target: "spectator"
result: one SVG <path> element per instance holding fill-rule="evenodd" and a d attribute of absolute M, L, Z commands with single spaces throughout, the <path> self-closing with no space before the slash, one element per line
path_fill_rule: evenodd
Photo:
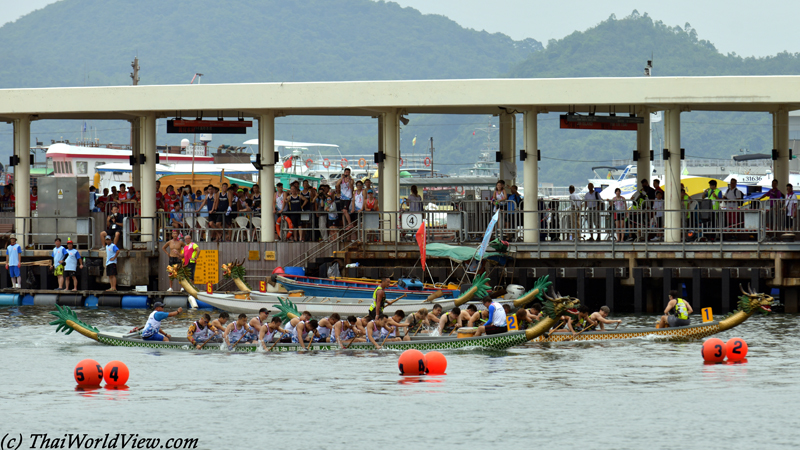
<path fill-rule="evenodd" d="M 72 279 L 73 283 L 73 287 L 72 291 L 77 291 L 77 278 L 76 273 L 79 264 L 81 270 L 83 267 L 83 262 L 80 254 L 74 246 L 72 239 L 68 237 L 67 245 L 67 249 L 63 252 L 63 256 L 60 262 L 64 267 L 65 290 L 69 290 L 69 280 Z"/>
<path fill-rule="evenodd" d="M 109 200 L 109 192 L 108 188 L 104 188 L 102 195 L 98 196 L 96 199 L 96 206 L 97 212 L 106 212 L 106 205 Z"/>
<path fill-rule="evenodd" d="M 569 196 L 570 204 L 570 212 L 567 217 L 568 221 L 566 228 L 572 232 L 568 235 L 570 240 L 578 240 L 580 237 L 580 218 L 579 211 L 583 203 L 583 201 L 580 194 L 576 193 L 574 185 L 570 185 L 568 189 L 570 194 Z"/>
<path fill-rule="evenodd" d="M 197 259 L 199 255 L 199 246 L 192 242 L 191 234 L 188 234 L 184 237 L 185 245 L 183 248 L 183 262 L 185 266 L 189 269 L 190 275 L 189 279 L 190 283 L 194 284 L 194 279 L 196 264 Z"/>
<path fill-rule="evenodd" d="M 261 211 L 261 193 L 259 184 L 254 184 L 251 189 L 252 193 L 251 198 L 253 202 L 253 210 L 260 213 Z"/>
<path fill-rule="evenodd" d="M 601 240 L 601 236 L 599 226 L 600 226 L 599 205 L 601 204 L 599 194 L 595 191 L 593 183 L 588 183 L 588 191 L 585 195 L 584 199 L 583 206 L 586 211 L 586 222 L 589 233 L 589 241 L 594 241 L 593 234 L 593 230 L 597 230 L 597 241 Z"/>
<path fill-rule="evenodd" d="M 519 211 L 521 203 L 523 199 L 521 195 L 518 191 L 518 186 L 512 184 L 511 191 L 508 196 L 508 209 L 511 211 Z M 509 213 L 510 220 L 509 224 L 510 228 L 516 230 L 517 226 L 522 224 L 520 212 Z"/>
<path fill-rule="evenodd" d="M 664 192 L 662 188 L 660 186 L 660 180 L 658 179 L 654 179 L 653 182 L 653 189 L 656 193 L 661 192 L 663 196 Z"/>
<path fill-rule="evenodd" d="M 100 210 L 97 205 L 98 201 L 97 190 L 94 186 L 90 186 L 90 211 L 93 212 L 100 212 Z M 35 205 L 33 199 L 33 193 L 32 195 L 32 200 L 31 202 L 33 207 Z"/>
<path fill-rule="evenodd" d="M 208 218 L 208 211 L 206 202 L 205 202 L 207 195 L 208 188 L 206 187 L 204 191 L 196 190 L 195 195 L 195 204 L 196 208 L 199 207 L 197 210 L 197 216 Z"/>
<path fill-rule="evenodd" d="M 355 189 L 353 193 L 353 197 L 350 206 L 350 213 L 352 223 L 357 223 L 364 208 L 365 192 L 363 188 L 363 182 L 359 180 L 355 185 Z"/>
<path fill-rule="evenodd" d="M 235 187 L 231 186 L 227 188 L 227 198 L 220 197 L 220 209 L 222 209 L 222 204 L 224 200 L 227 204 L 227 208 L 221 212 L 223 212 L 223 228 L 225 236 L 224 240 L 230 241 L 234 225 L 233 222 L 236 216 L 235 207 L 237 199 Z"/>
<path fill-rule="evenodd" d="M 713 179 L 709 181 L 709 188 L 704 191 L 703 197 L 706 201 L 701 209 L 707 211 L 711 209 L 709 225 L 712 230 L 717 230 L 712 233 L 720 233 L 717 229 L 719 223 L 718 216 L 722 195 L 721 190 L 717 188 L 717 181 Z"/>
<path fill-rule="evenodd" d="M 300 195 L 306 200 L 303 204 L 300 225 L 306 229 L 311 229 L 315 228 L 313 222 L 313 216 L 311 212 L 313 209 L 317 193 L 315 189 L 310 186 L 310 182 L 307 180 L 303 180 L 303 188 L 300 192 Z M 313 240 L 313 231 L 309 231 L 306 237 L 307 240 Z"/>
<path fill-rule="evenodd" d="M 113 195 L 116 199 L 117 195 L 117 187 L 112 185 L 111 188 L 111 195 Z"/>
<path fill-rule="evenodd" d="M 491 202 L 493 207 L 492 212 L 495 212 L 501 209 L 504 209 L 504 203 L 507 199 L 507 196 L 504 187 L 505 184 L 503 180 L 499 180 L 496 184 L 495 190 L 494 190 L 492 195 Z"/>
<path fill-rule="evenodd" d="M 367 197 L 364 202 L 364 211 L 369 212 L 375 212 L 379 211 L 379 207 L 377 199 L 374 195 L 374 190 L 370 189 L 366 191 L 367 193 Z M 367 236 L 367 241 L 374 240 L 376 243 L 378 240 L 378 234 L 374 232 L 369 232 Z"/>
<path fill-rule="evenodd" d="M 303 238 L 302 231 L 302 227 L 300 223 L 301 216 L 301 212 L 307 201 L 304 197 L 301 196 L 297 187 L 293 182 L 291 185 L 291 190 L 287 198 L 287 212 L 285 214 L 291 222 L 296 231 L 292 237 L 295 242 L 297 242 Z"/>
<path fill-rule="evenodd" d="M 182 264 L 181 256 L 183 251 L 184 241 L 180 239 L 180 235 L 179 231 L 173 229 L 171 233 L 172 235 L 172 239 L 166 242 L 162 247 L 163 252 L 168 255 L 168 265 Z M 177 280 L 170 279 L 170 284 L 168 291 L 173 291 L 173 282 Z"/>
<path fill-rule="evenodd" d="M 350 175 L 350 168 L 345 168 L 342 176 L 336 183 L 335 187 L 340 200 L 338 207 L 342 211 L 343 223 L 342 222 L 343 227 L 349 227 L 351 220 L 349 213 L 354 187 L 354 182 Z"/>
<path fill-rule="evenodd" d="M 412 185 L 410 189 L 411 192 L 407 199 L 409 207 L 409 212 L 420 212 L 423 210 L 422 205 L 422 197 L 419 195 L 417 185 Z"/>
<path fill-rule="evenodd" d="M 193 220 L 195 217 L 196 205 L 195 203 L 196 199 L 192 191 L 191 186 L 187 185 L 183 187 L 181 198 L 183 209 L 185 215 L 185 219 L 190 218 L 194 224 Z M 188 223 L 189 219 L 184 222 Z"/>
<path fill-rule="evenodd" d="M 216 210 L 218 206 L 218 196 L 216 192 L 216 188 L 212 185 L 207 186 L 207 192 L 205 201 L 208 217 L 208 224 L 209 232 L 213 241 L 216 236 L 216 232 L 212 232 L 217 226 L 221 226 L 221 221 Z"/>
<path fill-rule="evenodd" d="M 176 202 L 173 207 L 173 211 L 170 214 L 170 225 L 174 228 L 182 229 L 186 227 L 184 218 L 184 214 L 182 211 L 181 204 L 180 202 Z"/>
<path fill-rule="evenodd" d="M 107 217 L 106 224 L 106 231 L 101 232 L 101 238 L 104 242 L 106 236 L 111 237 L 113 240 L 115 245 L 117 245 L 122 231 L 123 221 L 122 215 L 119 212 L 119 206 L 115 204 L 112 207 L 111 214 Z"/>
<path fill-rule="evenodd" d="M 621 189 L 617 187 L 614 191 L 615 195 L 611 200 L 613 208 L 613 218 L 616 229 L 616 241 L 621 242 L 624 236 L 624 232 L 626 215 L 626 203 L 625 199 L 621 194 Z"/>
<path fill-rule="evenodd" d="M 327 211 L 326 230 L 326 240 L 330 239 L 332 240 L 337 238 L 337 228 L 342 226 L 342 220 L 338 211 L 338 204 L 336 200 L 336 191 L 332 189 L 328 191 L 328 197 L 326 201 L 325 211 Z"/>
<path fill-rule="evenodd" d="M 164 203 L 166 212 L 171 212 L 174 208 L 174 204 L 178 202 L 179 200 L 178 196 L 174 189 L 172 185 L 166 187 L 166 192 L 164 196 Z"/>
<path fill-rule="evenodd" d="M 639 230 L 638 234 L 640 239 L 642 239 L 641 230 L 649 226 L 650 218 L 651 215 L 648 211 L 652 208 L 652 204 L 655 200 L 655 190 L 650 186 L 648 181 L 646 178 L 641 180 L 640 188 L 632 198 L 633 204 L 632 209 L 639 211 L 633 215 L 634 219 L 633 221 Z"/>
<path fill-rule="evenodd" d="M 6 262 L 5 267 L 11 279 L 12 287 L 19 289 L 21 288 L 21 277 L 20 273 L 21 261 L 21 256 L 22 250 L 20 245 L 16 243 L 16 237 L 13 235 L 9 237 L 9 243 L 6 249 Z"/>
<path fill-rule="evenodd" d="M 61 243 L 61 238 L 56 238 L 54 242 L 54 248 L 52 252 L 53 261 L 50 266 L 50 270 L 54 270 L 54 274 L 57 278 L 58 284 L 58 288 L 54 290 L 64 290 L 64 266 L 60 264 L 60 263 L 63 258 L 63 254 L 65 250 Z"/>
<path fill-rule="evenodd" d="M 106 274 L 109 280 L 110 288 L 106 291 L 117 291 L 117 282 L 116 278 L 117 272 L 117 257 L 120 249 L 111 241 L 111 236 L 107 235 L 104 237 L 106 256 Z"/>
<path fill-rule="evenodd" d="M 793 187 L 791 183 L 787 184 L 786 205 L 786 230 L 792 232 L 794 231 L 794 218 L 797 213 L 797 200 L 796 195 L 793 190 Z"/>
<path fill-rule="evenodd" d="M 727 211 L 726 216 L 726 224 L 727 228 L 740 228 L 742 225 L 739 213 L 735 212 L 741 206 L 744 195 L 737 187 L 737 179 L 731 179 L 727 190 L 724 196 L 727 201 L 725 202 L 724 207 Z"/>
<path fill-rule="evenodd" d="M 662 231 L 664 227 L 664 192 L 664 190 L 656 191 L 656 199 L 653 204 L 654 216 L 652 222 L 652 228 L 656 229 L 656 235 L 652 239 L 652 241 L 657 241 L 662 239 Z"/>
<path fill-rule="evenodd" d="M 232 199 L 232 194 L 229 189 L 227 184 L 223 183 L 218 193 L 215 211 L 217 214 L 217 225 L 220 230 L 217 234 L 217 241 L 220 242 L 225 240 L 226 228 L 228 233 L 230 225 L 230 215 Z"/>
<path fill-rule="evenodd" d="M 31 189 L 30 198 L 30 211 L 32 212 L 37 210 L 38 196 L 38 187 L 34 185 Z M 94 209 L 93 193 L 92 189 L 94 188 L 93 185 L 90 189 L 90 209 Z"/>
<path fill-rule="evenodd" d="M 315 214 L 316 220 L 316 226 L 318 229 L 317 239 L 321 241 L 327 239 L 326 222 L 327 222 L 325 213 L 326 209 L 326 203 L 328 198 L 329 186 L 325 184 L 320 185 L 316 195 L 314 209 L 317 213 Z"/>
<path fill-rule="evenodd" d="M 364 185 L 364 188 L 365 192 L 371 190 L 375 191 L 375 188 L 373 187 L 371 179 L 367 178 L 367 179 L 363 181 Z"/>
<path fill-rule="evenodd" d="M 15 208 L 15 197 L 13 193 L 13 185 L 8 185 L 4 186 L 3 190 L 3 194 L 0 200 L 2 204 L 2 210 L 7 211 L 13 211 Z"/>

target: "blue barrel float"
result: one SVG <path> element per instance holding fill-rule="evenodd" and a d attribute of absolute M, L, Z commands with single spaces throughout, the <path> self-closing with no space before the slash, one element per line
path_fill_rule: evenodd
<path fill-rule="evenodd" d="M 148 309 L 148 296 L 130 295 L 126 295 L 121 297 L 121 307 L 124 309 Z"/>
<path fill-rule="evenodd" d="M 93 295 L 88 295 L 85 299 L 84 303 L 84 307 L 89 308 L 97 308 L 99 303 L 99 298 Z"/>
<path fill-rule="evenodd" d="M 0 306 L 18 306 L 20 301 L 20 294 L 0 294 Z"/>
<path fill-rule="evenodd" d="M 25 294 L 22 298 L 21 305 L 24 306 L 33 306 L 34 304 L 34 296 L 30 294 Z"/>

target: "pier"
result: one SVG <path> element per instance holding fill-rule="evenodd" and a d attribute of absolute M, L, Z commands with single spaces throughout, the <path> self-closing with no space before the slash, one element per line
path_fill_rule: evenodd
<path fill-rule="evenodd" d="M 800 109 L 800 76 L 746 76 L 742 77 L 694 77 L 392 81 L 354 82 L 225 84 L 193 86 L 131 86 L 0 90 L 0 119 L 14 124 L 15 197 L 26 200 L 29 190 L 30 122 L 38 120 L 82 119 L 127 120 L 133 127 L 134 185 L 142 193 L 140 231 L 134 234 L 126 227 L 120 268 L 131 278 L 128 286 L 145 285 L 154 292 L 166 289 L 165 256 L 157 250 L 168 228 L 161 225 L 155 206 L 156 120 L 208 116 L 235 121 L 252 118 L 257 124 L 259 135 L 259 179 L 271 180 L 275 177 L 274 118 L 293 115 L 369 116 L 376 119 L 375 160 L 378 166 L 380 213 L 365 217 L 357 229 L 331 243 L 278 243 L 272 214 L 264 213 L 255 241 L 214 243 L 195 238 L 202 250 L 216 250 L 219 263 L 244 258 L 249 277 L 264 279 L 278 266 L 300 265 L 312 272 L 333 258 L 362 264 L 348 276 L 378 276 L 413 269 L 419 253 L 399 209 L 399 126 L 408 114 L 483 114 L 500 116 L 500 178 L 511 184 L 523 180 L 527 199 L 538 199 L 538 159 L 549 150 L 538 148 L 538 113 L 561 112 L 569 117 L 626 116 L 636 120 L 637 147 L 633 154 L 639 174 L 651 173 L 651 162 L 657 157 L 665 162 L 663 241 L 618 241 L 605 240 L 615 232 L 640 233 L 636 227 L 619 231 L 605 223 L 603 241 L 563 240 L 564 235 L 587 233 L 578 223 L 550 228 L 553 211 L 546 211 L 540 201 L 526 201 L 520 211 L 503 213 L 497 236 L 511 241 L 514 265 L 492 275 L 495 282 L 510 279 L 527 287 L 533 278 L 549 274 L 561 291 L 607 303 L 618 311 L 659 312 L 668 289 L 684 289 L 696 308 L 710 306 L 722 312 L 730 310 L 740 283 L 750 283 L 756 290 L 778 289 L 787 312 L 797 312 L 800 287 L 800 244 L 794 242 L 795 226 L 777 225 L 775 211 L 751 211 L 740 228 L 726 228 L 722 221 L 703 228 L 703 233 L 720 236 L 713 242 L 691 242 L 687 235 L 698 230 L 689 220 L 680 195 L 681 113 L 699 110 L 771 112 L 773 119 L 773 172 L 782 187 L 789 178 L 789 111 Z M 452 244 L 476 246 L 486 222 L 486 210 L 475 201 L 428 213 L 421 219 L 436 225 L 429 236 Z M 23 248 L 25 261 L 47 257 L 47 247 L 26 248 L 32 241 L 31 220 L 48 218 L 31 216 L 28 201 L 16 201 L 14 212 L 3 213 L 0 223 L 8 223 Z M 666 141 L 663 149 L 650 148 L 649 113 L 664 111 Z M 103 250 L 89 250 L 80 288 L 88 289 L 93 278 L 99 281 Z M 102 214 L 90 218 L 81 248 L 96 247 Z M 434 280 L 442 281 L 452 274 L 449 261 L 430 260 Z M 522 115 L 523 148 L 516 148 L 517 114 Z M 273 197 L 266 194 L 261 202 L 263 211 L 272 211 Z M 228 288 L 220 276 L 218 289 Z M 554 214 L 569 217 L 561 207 Z M 517 173 L 517 161 L 522 161 L 522 174 Z"/>

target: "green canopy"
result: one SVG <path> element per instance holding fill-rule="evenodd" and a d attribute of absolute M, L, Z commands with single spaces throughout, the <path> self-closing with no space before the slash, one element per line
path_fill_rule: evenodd
<path fill-rule="evenodd" d="M 477 259 L 477 247 L 462 246 L 458 246 L 439 243 L 431 243 L 426 245 L 426 257 L 433 257 L 448 258 L 458 263 L 470 261 L 473 257 L 473 254 Z M 486 250 L 482 258 L 485 259 L 496 256 L 501 256 L 499 253 Z"/>

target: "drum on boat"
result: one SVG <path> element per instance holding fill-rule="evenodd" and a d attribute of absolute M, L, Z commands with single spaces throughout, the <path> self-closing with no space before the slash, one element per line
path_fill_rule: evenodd
<path fill-rule="evenodd" d="M 467 338 L 474 337 L 474 335 L 477 331 L 479 327 L 462 327 L 457 330 L 457 338 Z"/>

